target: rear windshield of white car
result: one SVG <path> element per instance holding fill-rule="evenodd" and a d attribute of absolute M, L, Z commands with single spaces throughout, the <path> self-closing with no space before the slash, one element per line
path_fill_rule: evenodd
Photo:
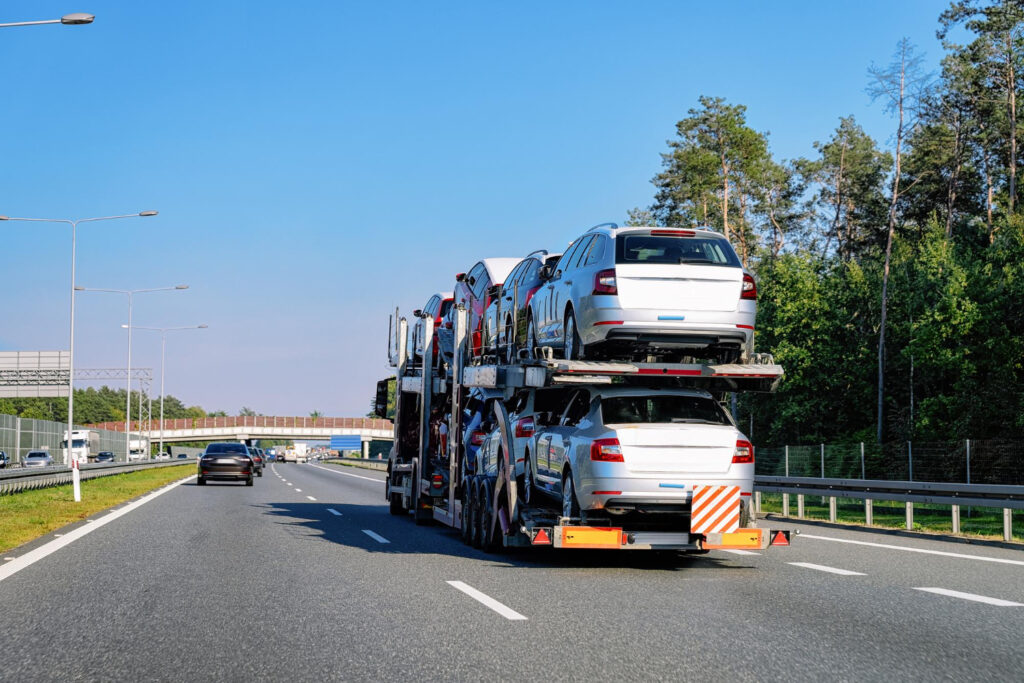
<path fill-rule="evenodd" d="M 741 267 L 740 261 L 727 241 L 721 238 L 647 234 L 642 233 L 619 235 L 616 239 L 616 264 L 642 263 L 655 264 L 690 264 Z"/>
<path fill-rule="evenodd" d="M 601 397 L 602 423 L 607 424 L 681 423 L 690 423 L 724 425 L 732 424 L 728 415 L 714 399 L 694 396 L 664 395 L 646 396 Z"/>

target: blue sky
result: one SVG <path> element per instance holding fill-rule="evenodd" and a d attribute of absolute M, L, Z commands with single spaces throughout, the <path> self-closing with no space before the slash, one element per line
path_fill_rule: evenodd
<path fill-rule="evenodd" d="M 864 93 L 870 63 L 887 63 L 900 37 L 909 36 L 934 70 L 943 54 L 934 34 L 945 1 L 779 2 L 443 2 L 148 2 L 65 0 L 2 3 L 0 22 L 52 18 L 74 10 L 95 13 L 94 25 L 0 29 L 0 215 L 83 218 L 157 208 L 159 217 L 83 225 L 79 233 L 77 285 L 125 289 L 189 283 L 189 291 L 141 295 L 136 299 L 135 324 L 159 326 L 208 324 L 210 329 L 168 337 L 167 390 L 190 404 L 236 412 L 243 404 L 268 415 L 363 415 L 376 380 L 386 375 L 387 312 L 416 307 L 483 256 L 519 256 L 539 247 L 557 250 L 592 224 L 623 220 L 629 207 L 649 205 L 666 140 L 703 93 L 747 105 L 749 125 L 767 133 L 778 159 L 812 155 L 812 142 L 827 138 L 842 116 L 853 114 L 880 143 L 888 144 L 893 122 Z M 0 287 L 5 305 L 0 322 L 0 351 L 67 348 L 70 236 L 65 226 L 0 222 Z M 79 367 L 124 367 L 126 305 L 123 297 L 88 293 L 77 296 L 76 363 Z M 133 365 L 159 368 L 159 338 L 137 334 Z"/>

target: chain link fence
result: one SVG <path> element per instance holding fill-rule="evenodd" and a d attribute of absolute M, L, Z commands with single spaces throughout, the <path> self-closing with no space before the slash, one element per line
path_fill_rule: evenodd
<path fill-rule="evenodd" d="M 63 464 L 63 437 L 67 427 L 66 423 L 38 419 L 24 418 L 4 414 L 0 414 L 0 450 L 7 454 L 12 465 L 19 466 L 26 454 L 33 450 L 47 450 L 53 458 L 55 464 Z M 124 433 L 106 430 L 92 430 L 99 434 L 99 446 L 96 452 L 107 451 L 113 452 L 117 461 L 126 461 L 126 446 Z M 142 438 L 134 433 L 131 438 L 136 439 Z M 74 429 L 85 429 L 77 425 Z"/>
<path fill-rule="evenodd" d="M 759 448 L 756 452 L 756 475 L 956 483 L 1024 485 L 1024 442 L 1011 440 L 964 440 L 953 442 L 909 442 L 878 444 L 861 443 L 849 444 L 826 444 Z"/>

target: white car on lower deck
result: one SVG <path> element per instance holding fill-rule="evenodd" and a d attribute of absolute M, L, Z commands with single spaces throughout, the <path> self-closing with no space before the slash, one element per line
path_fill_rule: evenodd
<path fill-rule="evenodd" d="M 537 429 L 532 454 L 525 466 L 533 471 L 532 485 L 560 501 L 563 516 L 640 514 L 650 517 L 659 513 L 688 514 L 695 486 L 738 486 L 746 507 L 753 488 L 754 466 L 753 446 L 737 428 L 728 412 L 706 391 L 632 386 L 582 387 L 577 389 L 556 425 Z"/>

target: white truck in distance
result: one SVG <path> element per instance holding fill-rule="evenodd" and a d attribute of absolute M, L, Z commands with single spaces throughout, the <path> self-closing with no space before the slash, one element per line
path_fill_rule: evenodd
<path fill-rule="evenodd" d="M 149 442 L 147 438 L 142 438 L 138 439 L 129 439 L 129 450 L 130 448 L 129 460 L 134 461 L 143 460 L 148 458 Z"/>
<path fill-rule="evenodd" d="M 72 430 L 71 459 L 68 458 L 68 434 L 66 430 L 63 435 L 62 451 L 65 462 L 69 463 L 75 460 L 80 463 L 86 463 L 94 460 L 100 449 L 99 444 L 100 437 L 98 432 L 91 430 Z"/>

